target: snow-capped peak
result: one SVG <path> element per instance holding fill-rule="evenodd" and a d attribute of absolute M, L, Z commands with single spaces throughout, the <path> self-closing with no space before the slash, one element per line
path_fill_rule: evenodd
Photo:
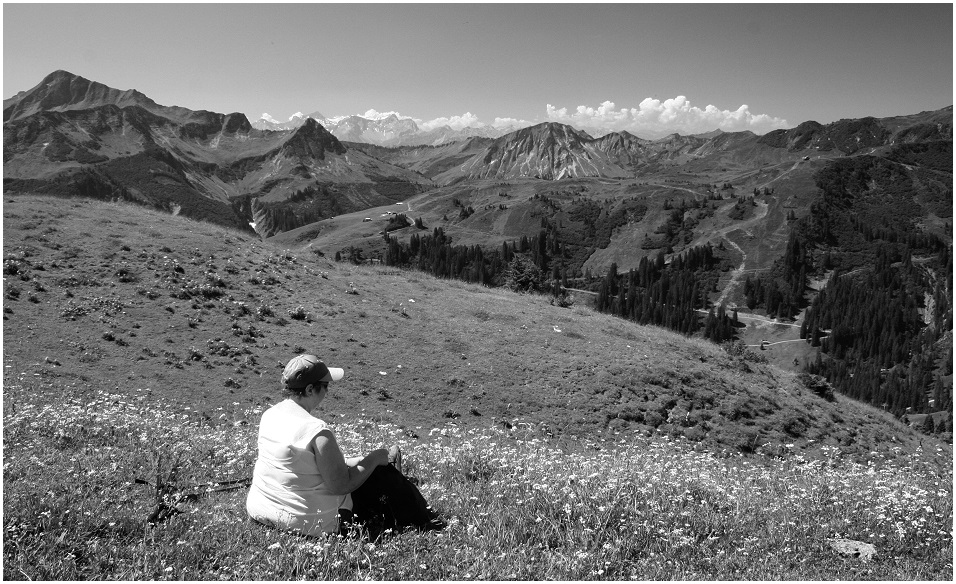
<path fill-rule="evenodd" d="M 374 109 L 369 109 L 363 114 L 359 114 L 359 116 L 371 120 L 379 121 L 393 116 L 399 119 L 413 119 L 408 116 L 404 116 L 399 113 L 394 111 L 384 112 L 379 112 Z"/>
<path fill-rule="evenodd" d="M 440 143 L 476 136 L 497 138 L 520 127 L 516 120 L 498 118 L 493 125 L 483 123 L 472 113 L 440 118 L 426 122 L 394 111 L 381 112 L 369 108 L 365 113 L 327 117 L 317 111 L 309 114 L 299 111 L 289 117 L 288 121 L 280 122 L 266 113 L 252 126 L 258 129 L 273 130 L 288 130 L 298 128 L 310 117 L 320 122 L 328 131 L 341 140 L 372 143 L 386 146 Z"/>

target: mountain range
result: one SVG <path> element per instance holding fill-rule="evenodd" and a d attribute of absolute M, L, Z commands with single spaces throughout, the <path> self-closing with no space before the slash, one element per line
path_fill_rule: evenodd
<path fill-rule="evenodd" d="M 543 123 L 496 136 L 477 136 L 426 144 L 382 145 L 422 136 L 414 122 L 391 115 L 374 121 L 358 116 L 329 120 L 316 112 L 283 129 L 261 129 L 240 113 L 226 114 L 161 105 L 136 90 L 119 90 L 58 70 L 31 89 L 4 100 L 4 194 L 28 193 L 127 201 L 255 234 L 275 245 L 358 262 L 369 260 L 417 267 L 443 277 L 459 277 L 486 284 L 514 284 L 516 271 L 529 270 L 533 287 L 567 288 L 602 309 L 691 334 L 709 309 L 707 339 L 733 338 L 753 346 L 780 345 L 767 356 L 778 367 L 824 374 L 838 389 L 899 414 L 951 409 L 952 278 L 952 107 L 888 118 L 865 117 L 822 124 L 812 121 L 766 134 L 714 132 L 649 140 L 621 131 L 596 137 L 565 124 Z M 734 310 L 733 327 L 723 311 L 721 332 L 715 334 L 716 308 Z M 738 321 L 736 309 L 750 309 Z"/>
<path fill-rule="evenodd" d="M 657 140 L 644 140 L 622 131 L 596 138 L 564 124 L 545 123 L 497 136 L 474 136 L 458 141 L 429 140 L 438 144 L 386 147 L 374 143 L 400 142 L 422 134 L 413 121 L 392 115 L 374 121 L 354 115 L 329 121 L 318 113 L 300 116 L 283 129 L 259 129 L 241 113 L 225 114 L 160 105 L 136 90 L 118 90 L 64 71 L 55 71 L 31 89 L 4 100 L 4 186 L 7 191 L 70 193 L 135 201 L 173 212 L 244 229 L 253 228 L 261 235 L 269 236 L 329 217 L 396 202 L 437 187 L 470 181 L 536 179 L 551 181 L 573 178 L 632 179 L 675 170 L 685 175 L 726 170 L 748 171 L 768 165 L 790 163 L 808 155 L 850 155 L 900 143 L 952 138 L 952 108 L 897 118 L 849 120 L 823 125 L 813 122 L 759 136 L 746 132 L 681 136 L 676 134 Z"/>
<path fill-rule="evenodd" d="M 297 129 L 310 118 L 318 122 L 340 140 L 375 144 L 388 147 L 426 145 L 438 145 L 474 137 L 496 138 L 517 130 L 515 126 L 496 127 L 485 125 L 478 127 L 468 126 L 458 129 L 445 125 L 430 129 L 423 129 L 411 118 L 399 116 L 395 113 L 381 114 L 370 117 L 358 115 L 342 116 L 327 118 L 318 111 L 308 114 L 296 113 L 284 122 L 277 121 L 267 114 L 250 124 L 256 129 L 279 131 Z"/>

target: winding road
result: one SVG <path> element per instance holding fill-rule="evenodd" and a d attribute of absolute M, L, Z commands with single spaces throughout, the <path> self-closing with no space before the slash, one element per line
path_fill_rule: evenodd
<path fill-rule="evenodd" d="M 716 235 L 720 236 L 742 255 L 742 259 L 740 265 L 732 271 L 731 277 L 718 298 L 714 303 L 716 307 L 725 301 L 732 291 L 739 283 L 746 270 L 747 255 L 742 248 L 729 238 L 728 234 L 733 231 L 742 230 L 752 237 L 753 235 L 750 228 L 757 224 L 765 218 L 768 213 L 769 205 L 765 202 L 758 202 L 758 210 L 754 217 L 744 222 L 731 225 L 717 230 Z"/>

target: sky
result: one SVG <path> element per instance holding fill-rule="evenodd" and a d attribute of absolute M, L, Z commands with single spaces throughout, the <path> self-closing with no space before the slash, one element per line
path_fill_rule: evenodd
<path fill-rule="evenodd" d="M 336 116 L 392 112 L 414 119 L 425 129 L 437 126 L 522 125 L 550 121 L 566 123 L 597 136 L 622 129 L 648 139 L 675 132 L 690 134 L 714 130 L 766 132 L 811 120 L 827 123 L 846 118 L 906 115 L 953 105 L 953 7 L 951 3 L 909 4 L 787 4 L 583 3 L 265 4 L 3 3 L 3 94 L 5 99 L 37 85 L 48 74 L 59 68 L 118 89 L 137 89 L 158 103 L 225 113 L 243 112 L 252 122 L 267 113 L 280 122 L 299 112 Z"/>

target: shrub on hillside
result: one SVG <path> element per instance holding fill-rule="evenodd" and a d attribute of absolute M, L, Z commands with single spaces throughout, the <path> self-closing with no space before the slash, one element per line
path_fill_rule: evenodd
<path fill-rule="evenodd" d="M 15 285 L 5 285 L 5 295 L 7 299 L 15 300 L 19 298 L 21 292 L 20 288 Z"/>
<path fill-rule="evenodd" d="M 692 426 L 694 427 L 684 428 L 682 433 L 685 438 L 693 442 L 699 442 L 703 440 L 706 436 L 706 431 L 699 426 Z"/>
<path fill-rule="evenodd" d="M 290 318 L 294 320 L 309 320 L 310 315 L 303 306 L 299 306 L 293 309 L 288 309 L 288 313 Z"/>
<path fill-rule="evenodd" d="M 766 440 L 761 441 L 759 429 L 755 427 L 739 426 L 723 426 L 715 429 L 717 435 L 720 443 L 730 445 L 738 451 L 746 453 L 754 453 Z"/>
<path fill-rule="evenodd" d="M 118 277 L 119 282 L 126 283 L 130 283 L 138 281 L 138 277 L 128 266 L 122 266 L 114 272 L 114 276 Z"/>
<path fill-rule="evenodd" d="M 655 428 L 661 425 L 664 421 L 664 417 L 659 413 L 655 411 L 649 411 L 644 414 L 643 418 L 644 424 Z"/>
<path fill-rule="evenodd" d="M 827 400 L 832 402 L 836 401 L 833 388 L 827 380 L 820 376 L 807 373 L 802 373 L 798 376 L 798 380 L 808 389 L 817 395 Z"/>
<path fill-rule="evenodd" d="M 645 414 L 635 406 L 628 404 L 624 404 L 619 407 L 614 419 L 618 419 L 627 422 L 635 422 L 639 423 L 645 421 Z M 611 414 L 608 415 L 610 418 Z"/>
<path fill-rule="evenodd" d="M 23 266 L 20 260 L 16 258 L 5 258 L 3 264 L 3 273 L 7 275 L 17 275 L 23 272 Z"/>
<path fill-rule="evenodd" d="M 570 308 L 574 303 L 574 297 L 561 287 L 559 290 L 551 295 L 550 304 L 553 306 L 558 306 L 564 308 Z"/>
<path fill-rule="evenodd" d="M 747 397 L 741 396 L 735 396 L 723 402 L 718 408 L 717 413 L 723 416 L 728 420 L 733 421 L 744 419 L 752 419 L 756 418 L 758 414 L 753 408 L 753 404 Z"/>
<path fill-rule="evenodd" d="M 741 360 L 757 363 L 767 363 L 767 358 L 748 349 L 744 343 L 740 341 L 728 341 L 720 345 L 729 355 L 743 359 Z"/>

